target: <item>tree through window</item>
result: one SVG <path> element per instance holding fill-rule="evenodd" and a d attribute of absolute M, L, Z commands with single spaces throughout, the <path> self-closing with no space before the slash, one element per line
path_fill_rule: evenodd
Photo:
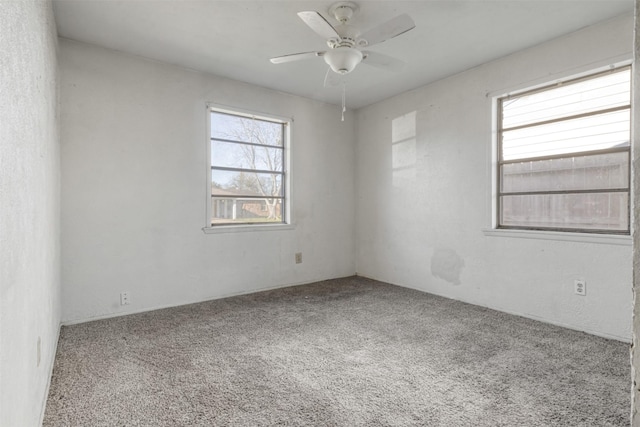
<path fill-rule="evenodd" d="M 286 182 L 285 157 L 286 122 L 210 109 L 211 193 L 211 225 L 285 223 L 286 207 L 285 186 Z"/>

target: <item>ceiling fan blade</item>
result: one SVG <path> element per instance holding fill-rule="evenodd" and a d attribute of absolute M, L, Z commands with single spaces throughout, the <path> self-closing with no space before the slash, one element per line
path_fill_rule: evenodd
<path fill-rule="evenodd" d="M 315 52 L 309 52 L 290 54 L 272 58 L 270 60 L 272 63 L 277 64 L 296 61 L 301 60 L 308 59 L 316 57 L 321 57 L 326 53 L 323 51 L 317 51 Z"/>
<path fill-rule="evenodd" d="M 333 70 L 329 67 L 325 76 L 324 83 L 324 87 L 327 88 L 335 87 L 343 83 L 343 77 L 332 71 Z"/>
<path fill-rule="evenodd" d="M 403 61 L 384 54 L 368 51 L 363 51 L 363 58 L 362 63 L 366 64 L 389 71 L 400 72 L 407 64 Z"/>
<path fill-rule="evenodd" d="M 315 11 L 303 11 L 298 13 L 298 16 L 314 31 L 322 37 L 326 39 L 339 38 L 340 36 L 335 29 L 322 15 Z"/>
<path fill-rule="evenodd" d="M 415 28 L 415 24 L 411 17 L 406 14 L 402 14 L 362 34 L 358 38 L 358 40 L 367 40 L 365 46 L 370 46 L 395 37 Z"/>

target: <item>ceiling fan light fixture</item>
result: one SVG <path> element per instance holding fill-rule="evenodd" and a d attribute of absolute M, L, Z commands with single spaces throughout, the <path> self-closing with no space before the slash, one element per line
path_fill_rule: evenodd
<path fill-rule="evenodd" d="M 339 74 L 346 74 L 351 72 L 363 60 L 363 53 L 357 49 L 346 47 L 338 47 L 325 53 L 323 57 L 325 61 L 333 71 Z"/>

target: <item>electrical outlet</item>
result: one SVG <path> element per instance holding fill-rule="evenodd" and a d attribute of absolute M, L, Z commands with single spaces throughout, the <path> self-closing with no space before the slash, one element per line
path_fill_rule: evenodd
<path fill-rule="evenodd" d="M 302 253 L 300 252 L 295 254 L 295 263 L 298 264 L 302 263 Z"/>
<path fill-rule="evenodd" d="M 129 292 L 121 292 L 120 295 L 120 304 L 123 305 L 129 305 L 130 303 L 130 297 Z"/>
<path fill-rule="evenodd" d="M 574 290 L 575 294 L 582 296 L 586 296 L 586 281 L 582 279 L 578 279 L 574 280 Z"/>

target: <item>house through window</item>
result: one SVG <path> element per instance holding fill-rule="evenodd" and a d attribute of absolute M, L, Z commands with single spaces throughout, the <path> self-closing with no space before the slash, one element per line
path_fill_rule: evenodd
<path fill-rule="evenodd" d="M 498 129 L 497 206 L 498 228 L 514 228 L 628 234 L 630 229 L 629 211 L 630 197 L 630 66 L 609 71 L 498 99 Z"/>
<path fill-rule="evenodd" d="M 286 152 L 287 122 L 279 120 L 213 109 L 209 108 L 210 130 L 210 169 L 211 191 L 210 226 L 247 224 L 247 225 L 286 223 Z"/>

